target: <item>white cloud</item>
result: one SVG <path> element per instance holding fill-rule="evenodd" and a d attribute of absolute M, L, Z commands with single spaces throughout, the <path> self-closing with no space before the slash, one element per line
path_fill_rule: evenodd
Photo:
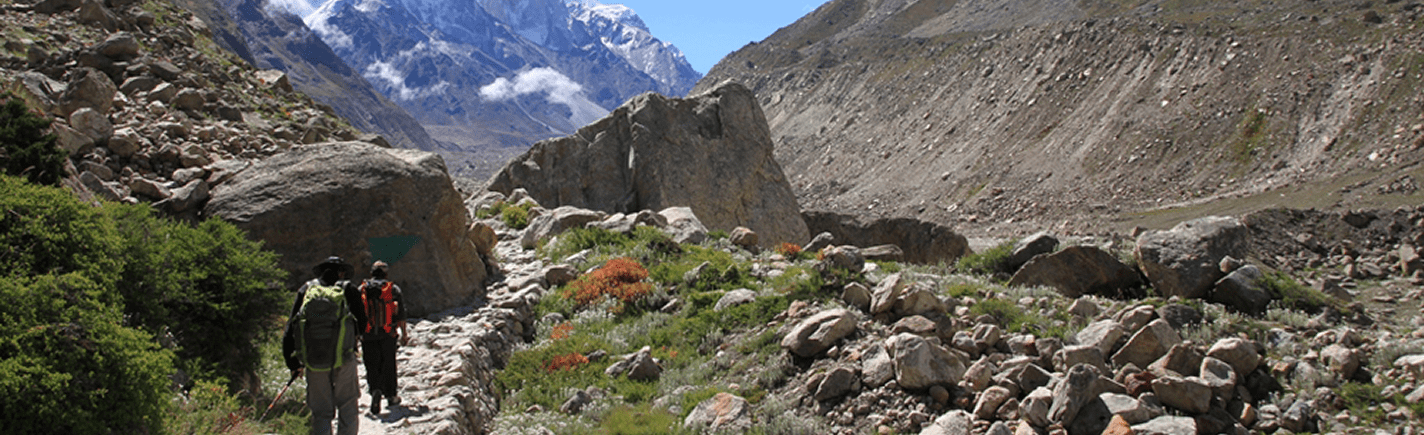
<path fill-rule="evenodd" d="M 485 100 L 495 102 L 503 101 L 530 94 L 541 93 L 546 93 L 550 102 L 572 106 L 583 100 L 582 93 L 583 87 L 552 68 L 543 67 L 533 69 L 520 73 L 512 80 L 505 78 L 498 78 L 492 83 L 481 88 L 480 93 Z"/>
<path fill-rule="evenodd" d="M 273 8 L 287 11 L 298 16 L 305 16 L 311 13 L 315 9 L 307 0 L 269 0 L 266 6 L 270 9 Z"/>
<path fill-rule="evenodd" d="M 407 87 L 401 72 L 388 62 L 375 62 L 365 69 L 363 76 L 372 81 L 383 81 L 393 88 L 392 96 L 398 100 L 407 101 L 444 93 L 450 88 L 451 84 L 444 81 L 424 89 Z"/>

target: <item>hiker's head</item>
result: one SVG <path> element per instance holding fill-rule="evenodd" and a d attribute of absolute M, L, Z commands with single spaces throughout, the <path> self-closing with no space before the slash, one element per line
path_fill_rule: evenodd
<path fill-rule="evenodd" d="M 371 277 L 378 279 L 385 279 L 387 275 L 388 264 L 383 261 L 376 261 L 372 266 Z"/>
<path fill-rule="evenodd" d="M 347 263 L 341 258 L 337 256 L 332 256 L 314 267 L 312 272 L 326 282 L 332 282 L 350 276 L 354 271 L 354 267 Z"/>

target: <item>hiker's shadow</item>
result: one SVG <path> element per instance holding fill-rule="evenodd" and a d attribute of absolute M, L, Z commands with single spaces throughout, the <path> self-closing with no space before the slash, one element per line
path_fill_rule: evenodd
<path fill-rule="evenodd" d="M 399 405 L 389 408 L 387 413 L 380 417 L 380 421 L 384 423 L 394 423 L 407 418 L 418 417 L 428 414 L 430 410 L 427 406 L 423 405 L 412 407 L 404 405 Z"/>

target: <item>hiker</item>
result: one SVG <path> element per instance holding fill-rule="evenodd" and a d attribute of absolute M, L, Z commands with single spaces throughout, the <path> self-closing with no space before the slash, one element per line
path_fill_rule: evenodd
<path fill-rule="evenodd" d="M 406 317 L 400 288 L 387 279 L 388 263 L 377 261 L 372 265 L 371 278 L 361 283 L 365 313 L 370 322 L 362 331 L 361 339 L 369 392 L 372 400 L 370 410 L 372 414 L 379 415 L 383 394 L 389 406 L 398 406 L 401 402 L 398 394 L 396 360 L 397 345 L 405 345 L 408 339 Z"/>
<path fill-rule="evenodd" d="M 356 435 L 359 431 L 359 382 L 355 351 L 356 332 L 366 324 L 366 316 L 361 307 L 362 299 L 359 289 L 347 279 L 355 269 L 339 257 L 333 256 L 314 267 L 313 271 L 317 278 L 307 282 L 298 290 L 283 339 L 283 354 L 288 368 L 292 370 L 294 378 L 305 372 L 307 384 L 307 403 L 312 412 L 310 433 L 314 435 L 332 435 L 332 419 L 337 418 L 336 435 Z"/>

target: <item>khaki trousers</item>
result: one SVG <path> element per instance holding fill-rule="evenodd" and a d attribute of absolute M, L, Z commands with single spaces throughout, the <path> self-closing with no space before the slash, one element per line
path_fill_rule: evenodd
<path fill-rule="evenodd" d="M 359 410 L 358 399 L 360 395 L 356 355 L 352 353 L 344 357 L 342 366 L 327 372 L 305 371 L 307 383 L 307 403 L 312 411 L 310 435 L 332 435 L 332 419 L 337 418 L 335 435 L 357 435 L 359 431 Z"/>

